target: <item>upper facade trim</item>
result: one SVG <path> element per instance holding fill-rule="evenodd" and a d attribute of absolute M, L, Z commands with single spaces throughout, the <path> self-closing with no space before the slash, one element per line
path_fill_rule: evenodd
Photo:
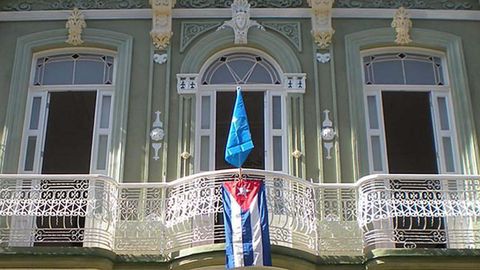
<path fill-rule="evenodd" d="M 55 10 L 68 10 L 76 7 L 80 9 L 123 9 L 150 8 L 149 0 L 104 0 L 100 1 L 82 0 L 73 1 L 43 0 L 29 1 L 7 0 L 0 3 L 0 10 L 7 11 Z M 395 9 L 401 6 L 410 9 L 446 9 L 461 10 L 480 9 L 480 3 L 475 0 L 463 0 L 459 1 L 451 0 L 433 0 L 415 1 L 411 0 L 401 1 L 393 1 L 385 0 L 371 1 L 365 0 L 361 1 L 355 0 L 344 0 L 334 2 L 334 7 L 339 8 L 391 8 Z M 304 8 L 308 7 L 308 0 L 285 0 L 281 1 L 269 0 L 250 0 L 249 2 L 252 8 Z M 232 1 L 216 0 L 209 1 L 187 0 L 177 0 L 174 8 L 229 8 Z"/>
<path fill-rule="evenodd" d="M 446 20 L 461 20 L 480 21 L 480 10 L 434 10 L 410 9 L 409 12 L 411 19 Z M 48 10 L 26 11 L 2 11 L 0 8 L 0 21 L 24 21 L 61 20 L 66 21 L 72 10 Z M 83 10 L 82 12 L 87 20 L 106 20 L 129 19 L 151 19 L 152 14 L 150 9 L 97 9 Z M 347 18 L 360 19 L 364 18 L 377 19 L 391 19 L 394 15 L 396 9 L 362 8 L 334 8 L 332 14 L 332 18 Z M 260 18 L 311 18 L 311 12 L 310 8 L 251 8 L 251 17 Z M 172 14 L 173 19 L 196 19 L 219 18 L 223 19 L 231 17 L 231 10 L 224 8 L 214 8 L 198 9 L 183 8 L 179 9 L 173 9 Z"/>

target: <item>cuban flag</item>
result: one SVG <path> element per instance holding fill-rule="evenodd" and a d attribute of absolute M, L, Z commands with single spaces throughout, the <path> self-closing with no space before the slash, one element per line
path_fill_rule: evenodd
<path fill-rule="evenodd" d="M 251 266 L 271 266 L 271 258 L 269 232 L 268 217 L 265 190 L 263 181 L 257 180 L 241 180 L 237 181 L 231 181 L 223 183 L 222 193 L 224 208 L 224 220 L 226 243 L 226 268 L 231 269 L 236 267 Z"/>

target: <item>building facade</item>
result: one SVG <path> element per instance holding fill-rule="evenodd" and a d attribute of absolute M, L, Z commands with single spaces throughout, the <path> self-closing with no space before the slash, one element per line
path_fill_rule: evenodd
<path fill-rule="evenodd" d="M 237 86 L 241 86 L 255 146 L 245 164 L 244 177 L 266 181 L 274 268 L 287 269 L 476 269 L 480 266 L 479 177 L 480 91 L 480 3 L 476 0 L 383 1 L 297 0 L 274 1 L 114 0 L 61 0 L 25 1 L 5 0 L 0 3 L 0 187 L 0 269 L 36 269 L 224 269 L 222 206 L 219 192 L 222 181 L 238 178 L 238 171 L 226 165 L 223 156 Z"/>

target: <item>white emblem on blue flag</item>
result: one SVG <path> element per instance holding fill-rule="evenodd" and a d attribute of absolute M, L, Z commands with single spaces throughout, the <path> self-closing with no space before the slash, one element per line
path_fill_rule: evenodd
<path fill-rule="evenodd" d="M 247 158 L 249 154 L 254 147 L 252 140 L 246 112 L 241 92 L 241 88 L 237 86 L 237 95 L 230 128 L 225 151 L 225 160 L 230 164 L 236 167 L 240 168 L 243 164 Z"/>

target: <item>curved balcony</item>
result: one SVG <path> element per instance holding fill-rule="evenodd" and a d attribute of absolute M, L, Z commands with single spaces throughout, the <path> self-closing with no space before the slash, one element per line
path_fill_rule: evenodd
<path fill-rule="evenodd" d="M 198 174 L 166 183 L 118 183 L 107 177 L 95 175 L 0 175 L 0 244 L 4 246 L 69 246 L 100 247 L 121 254 L 133 255 L 156 254 L 168 259 L 173 253 L 190 248 L 223 243 L 224 239 L 222 214 L 221 183 L 238 178 L 238 170 L 225 170 Z M 480 224 L 477 219 L 480 214 L 480 176 L 444 175 L 376 175 L 364 177 L 354 184 L 322 184 L 312 183 L 284 174 L 265 171 L 243 169 L 243 177 L 247 179 L 260 179 L 265 181 L 268 201 L 271 244 L 305 251 L 314 255 L 363 255 L 365 251 L 377 248 L 413 248 L 417 247 L 480 248 Z"/>

